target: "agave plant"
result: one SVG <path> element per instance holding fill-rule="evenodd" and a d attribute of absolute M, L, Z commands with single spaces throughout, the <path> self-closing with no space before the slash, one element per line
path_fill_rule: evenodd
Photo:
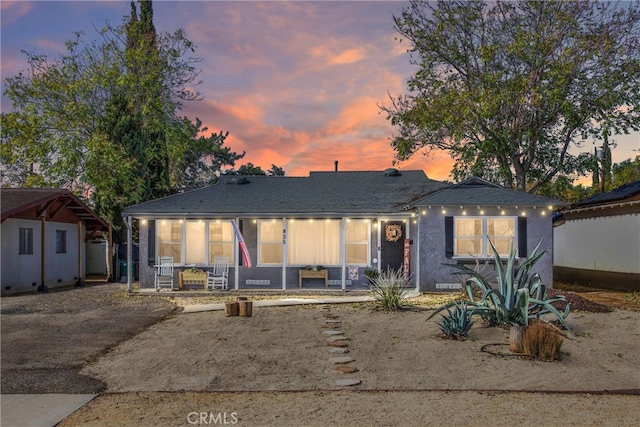
<path fill-rule="evenodd" d="M 370 278 L 371 284 L 371 289 L 378 304 L 388 311 L 396 311 L 404 306 L 403 302 L 406 299 L 407 293 L 410 289 L 410 280 L 405 278 L 404 273 L 400 270 L 388 270 L 381 272 L 377 277 Z"/>
<path fill-rule="evenodd" d="M 510 255 L 504 264 L 493 244 L 490 242 L 494 257 L 496 269 L 497 288 L 492 287 L 484 277 L 474 270 L 462 265 L 454 264 L 445 264 L 456 269 L 455 274 L 468 276 L 465 285 L 466 294 L 469 299 L 468 304 L 472 312 L 476 312 L 496 324 L 511 324 L 524 326 L 528 325 L 529 318 L 538 318 L 546 314 L 552 314 L 567 330 L 571 330 L 566 321 L 569 314 L 570 308 L 564 296 L 549 297 L 538 273 L 531 274 L 531 270 L 535 263 L 545 254 L 538 251 L 542 242 L 540 240 L 527 259 L 518 264 L 515 251 L 510 246 Z M 559 301 L 565 302 L 565 307 L 562 313 L 551 304 Z M 443 310 L 453 307 L 453 302 L 439 308 L 430 318 Z"/>
<path fill-rule="evenodd" d="M 441 315 L 442 318 L 438 324 L 443 334 L 452 339 L 465 339 L 469 331 L 473 324 L 472 318 L 473 312 L 467 309 L 467 305 L 466 301 L 462 301 L 458 302 L 453 302 L 455 309 L 445 308 L 449 316 Z"/>

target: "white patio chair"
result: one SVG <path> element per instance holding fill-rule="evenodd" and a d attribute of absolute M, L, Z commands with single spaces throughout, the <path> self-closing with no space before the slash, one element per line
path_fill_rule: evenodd
<path fill-rule="evenodd" d="M 158 259 L 158 263 L 156 267 L 155 276 L 155 290 L 158 291 L 162 288 L 174 289 L 174 266 L 173 257 L 167 256 L 159 256 Z"/>
<path fill-rule="evenodd" d="M 214 259 L 213 272 L 207 272 L 207 289 L 212 290 L 218 287 L 224 290 L 228 289 L 228 277 L 229 261 L 227 257 L 217 257 Z"/>

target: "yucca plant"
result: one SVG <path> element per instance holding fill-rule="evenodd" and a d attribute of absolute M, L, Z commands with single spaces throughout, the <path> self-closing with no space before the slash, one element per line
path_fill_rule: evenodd
<path fill-rule="evenodd" d="M 441 319 L 438 324 L 443 335 L 451 339 L 460 340 L 466 339 L 468 332 L 474 323 L 472 319 L 473 312 L 467 309 L 467 305 L 466 301 L 462 301 L 458 302 L 454 302 L 454 309 L 447 308 L 448 316 L 442 315 L 441 313 Z"/>
<path fill-rule="evenodd" d="M 377 303 L 384 309 L 388 311 L 396 311 L 402 308 L 408 291 L 410 290 L 410 279 L 406 279 L 402 270 L 388 270 L 380 273 L 377 277 L 371 278 L 371 289 Z"/>
<path fill-rule="evenodd" d="M 566 321 L 569 314 L 570 308 L 564 296 L 559 295 L 548 299 L 546 289 L 538 273 L 531 274 L 531 270 L 535 263 L 544 255 L 544 251 L 539 253 L 540 241 L 533 250 L 527 259 L 520 262 L 516 262 L 516 254 L 511 244 L 510 254 L 504 264 L 493 244 L 489 242 L 494 255 L 496 273 L 497 287 L 493 288 L 481 274 L 463 265 L 455 264 L 445 264 L 458 270 L 453 274 L 468 276 L 465 285 L 465 291 L 469 300 L 470 310 L 482 315 L 497 324 L 507 324 L 527 326 L 530 318 L 538 318 L 543 315 L 550 314 L 554 316 L 565 329 L 571 330 Z M 566 304 L 563 312 L 558 311 L 552 304 L 563 300 Z M 450 303 L 439 308 L 431 317 L 443 310 L 454 306 Z"/>

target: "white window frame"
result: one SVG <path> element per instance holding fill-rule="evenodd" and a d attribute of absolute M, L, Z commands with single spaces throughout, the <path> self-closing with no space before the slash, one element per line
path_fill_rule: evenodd
<path fill-rule="evenodd" d="M 258 259 L 258 266 L 274 267 L 275 266 L 282 266 L 284 262 L 276 263 L 266 263 L 262 262 L 262 254 L 263 246 L 268 245 L 274 246 L 279 248 L 280 252 L 283 253 L 284 244 L 283 223 L 283 219 L 261 219 L 257 221 L 257 239 L 258 245 L 257 249 Z M 261 229 L 261 223 L 274 223 L 279 224 L 281 229 L 280 238 L 276 240 L 263 241 Z"/>
<path fill-rule="evenodd" d="M 174 259 L 174 264 L 178 266 L 190 265 L 201 266 L 208 266 L 213 265 L 213 260 L 210 260 L 211 246 L 212 243 L 216 244 L 227 245 L 231 246 L 231 254 L 228 258 L 230 263 L 233 264 L 236 251 L 235 249 L 236 241 L 235 237 L 232 233 L 232 239 L 230 242 L 222 241 L 211 241 L 210 234 L 210 228 L 212 224 L 219 223 L 224 223 L 229 221 L 228 219 L 220 220 L 195 220 L 173 219 L 156 220 L 156 225 L 155 253 L 161 257 L 160 248 L 161 244 L 180 245 L 180 254 L 179 259 Z M 187 238 L 187 223 L 196 223 L 204 221 L 204 246 L 204 263 L 186 264 Z M 170 222 L 175 223 L 179 223 L 181 227 L 181 231 L 180 240 L 162 242 L 160 238 L 159 227 Z M 231 227 L 230 222 L 228 227 Z"/>
<path fill-rule="evenodd" d="M 55 232 L 56 250 L 56 254 L 66 254 L 67 252 L 67 232 L 66 230 L 56 229 Z"/>
<path fill-rule="evenodd" d="M 512 237 L 513 247 L 516 251 L 516 256 L 518 256 L 517 252 L 518 248 L 518 216 L 454 216 L 453 238 L 454 250 L 453 258 L 493 258 L 493 253 L 491 250 L 489 243 L 489 239 L 497 236 L 488 236 L 488 221 L 492 219 L 499 219 L 503 220 L 508 219 L 513 221 L 513 228 L 514 232 Z M 481 220 L 481 235 L 477 236 L 477 238 L 481 238 L 481 254 L 476 255 L 462 254 L 457 254 L 457 239 L 459 238 L 457 234 L 457 220 Z M 508 252 L 507 254 L 500 254 L 501 259 L 509 256 Z M 476 236 L 461 236 L 460 238 L 476 237 Z"/>
<path fill-rule="evenodd" d="M 19 227 L 19 255 L 33 255 L 33 227 Z"/>
<path fill-rule="evenodd" d="M 366 235 L 365 240 L 361 241 L 351 241 L 347 240 L 347 232 L 345 228 L 345 241 L 343 250 L 345 251 L 345 261 L 347 265 L 356 266 L 364 266 L 366 267 L 370 265 L 371 255 L 371 219 L 348 219 L 345 227 L 349 227 L 349 223 L 350 224 L 361 222 L 362 223 L 366 223 L 367 227 Z M 360 263 L 352 262 L 347 258 L 347 247 L 350 246 L 361 246 L 361 245 L 366 247 L 366 259 L 364 263 Z"/>

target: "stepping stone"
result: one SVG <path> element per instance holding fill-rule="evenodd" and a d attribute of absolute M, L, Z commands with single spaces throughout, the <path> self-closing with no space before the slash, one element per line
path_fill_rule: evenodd
<path fill-rule="evenodd" d="M 321 332 L 326 335 L 340 335 L 345 333 L 343 331 L 335 330 L 325 330 Z"/>
<path fill-rule="evenodd" d="M 342 386 L 340 387 L 347 386 L 354 386 L 359 385 L 361 384 L 361 380 L 357 379 L 339 379 L 334 383 L 338 386 Z"/>
<path fill-rule="evenodd" d="M 331 342 L 327 342 L 328 347 L 329 346 L 336 347 L 348 347 L 348 343 L 345 341 L 329 341 Z"/>
<path fill-rule="evenodd" d="M 344 364 L 352 362 L 356 360 L 351 357 L 347 356 L 342 356 L 340 357 L 334 357 L 330 359 L 330 363 L 331 362 L 335 364 Z"/>
<path fill-rule="evenodd" d="M 330 314 L 323 314 L 323 317 L 326 319 L 338 319 L 339 317 L 338 315 Z"/>
<path fill-rule="evenodd" d="M 340 367 L 336 367 L 335 370 L 345 374 L 353 373 L 358 371 L 358 368 L 354 366 L 338 366 Z"/>
<path fill-rule="evenodd" d="M 341 324 L 337 323 L 339 324 L 329 324 L 325 325 L 326 328 L 330 328 L 337 329 L 341 328 Z"/>
<path fill-rule="evenodd" d="M 325 323 L 330 324 L 340 324 L 341 322 L 341 320 L 333 319 L 328 319 L 330 320 L 325 320 Z"/>
<path fill-rule="evenodd" d="M 330 353 L 343 354 L 349 353 L 349 349 L 345 347 L 334 347 L 330 349 Z"/>
<path fill-rule="evenodd" d="M 336 336 L 332 336 L 328 337 L 326 341 L 330 342 L 337 341 L 348 341 L 349 339 L 349 338 L 342 335 L 334 335 Z"/>

